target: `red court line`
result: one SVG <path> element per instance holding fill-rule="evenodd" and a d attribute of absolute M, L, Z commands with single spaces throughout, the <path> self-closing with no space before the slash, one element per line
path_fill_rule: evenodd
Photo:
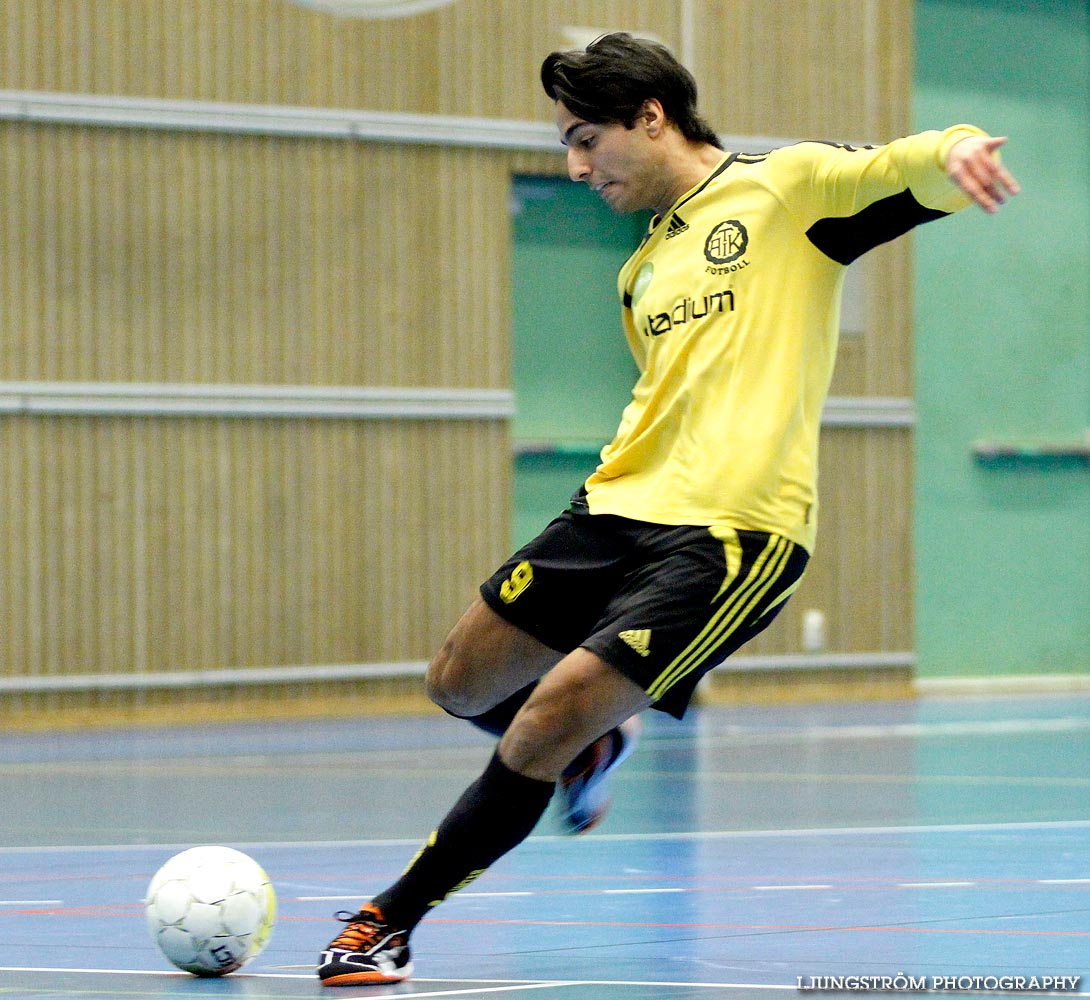
<path fill-rule="evenodd" d="M 755 886 L 794 888 L 801 884 L 827 883 L 833 890 L 878 891 L 951 881 L 963 888 L 1020 888 L 1090 890 L 1090 875 L 1071 879 L 1009 878 L 988 878 L 969 876 L 930 877 L 917 874 L 911 875 L 848 878 L 822 875 L 802 875 L 786 881 L 782 876 L 684 876 L 647 873 L 626 875 L 494 875 L 490 881 L 526 885 L 535 881 L 585 883 L 629 883 L 652 882 L 659 888 L 681 888 L 687 892 L 751 892 Z M 101 875 L 78 873 L 60 875 L 52 874 L 0 875 L 0 883 L 79 882 L 116 880 L 148 882 L 154 873 L 143 874 L 113 874 Z M 344 872 L 327 875 L 277 874 L 273 882 L 323 879 L 340 881 L 347 877 Z M 529 889 L 535 895 L 568 895 L 585 893 L 589 890 L 576 886 L 564 889 Z M 360 873 L 347 876 L 352 881 L 386 880 L 392 877 L 390 873 Z"/>
<path fill-rule="evenodd" d="M 0 908 L 0 917 L 11 915 L 83 916 L 131 916 L 135 914 L 143 914 L 145 909 L 143 903 L 131 904 L 106 904 L 51 907 L 17 908 Z"/>
<path fill-rule="evenodd" d="M 717 875 L 704 873 L 690 875 L 647 871 L 620 874 L 604 872 L 600 873 L 584 873 L 550 874 L 531 872 L 490 872 L 489 881 L 503 882 L 566 881 L 576 882 L 595 881 L 655 881 L 667 878 L 676 882 L 702 882 L 710 885 L 758 881 L 765 882 L 786 881 L 782 873 L 764 875 L 752 872 L 738 875 Z M 274 872 L 274 881 L 313 880 L 337 881 L 387 877 L 392 869 L 382 872 L 288 872 L 277 870 L 266 864 L 266 870 Z M 841 876 L 819 873 L 792 875 L 791 879 L 812 880 L 842 884 L 899 882 L 921 877 L 919 873 L 889 874 L 878 876 Z M 990 881 L 1015 884 L 1032 883 L 1037 879 L 995 879 L 973 878 L 977 882 Z M 1090 870 L 1085 877 L 1090 878 Z"/>
<path fill-rule="evenodd" d="M 802 884 L 823 883 L 837 889 L 878 890 L 917 884 L 927 885 L 937 881 L 965 882 L 967 887 L 994 888 L 1033 888 L 1090 889 L 1090 875 L 1057 879 L 1027 878 L 989 878 L 970 875 L 926 876 L 919 873 L 865 877 L 844 877 L 819 874 L 802 874 L 786 880 L 781 874 L 765 876 L 753 873 L 733 876 L 683 875 L 657 873 L 580 875 L 492 874 L 491 883 L 517 883 L 524 886 L 537 882 L 574 882 L 573 888 L 527 890 L 539 895 L 574 894 L 588 891 L 579 885 L 586 883 L 655 883 L 658 888 L 682 888 L 686 891 L 712 891 L 735 892 L 752 890 L 755 885 L 793 887 Z M 91 874 L 79 872 L 68 874 L 33 873 L 0 875 L 0 884 L 18 884 L 42 882 L 134 881 L 147 882 L 154 872 L 142 873 Z M 391 872 L 307 874 L 278 873 L 273 878 L 274 883 L 320 880 L 362 882 L 389 879 Z"/>
<path fill-rule="evenodd" d="M 150 880 L 154 872 L 149 871 L 147 875 L 127 873 L 115 873 L 97 874 L 82 872 L 76 872 L 61 874 L 50 872 L 39 872 L 30 871 L 11 874 L 0 874 L 0 883 L 43 882 L 94 881 L 144 879 Z"/>
<path fill-rule="evenodd" d="M 506 920 L 431 918 L 429 922 L 473 926 L 547 926 L 643 928 L 668 929 L 757 931 L 798 932 L 848 932 L 926 934 L 970 934 L 1012 936 L 1089 937 L 1090 931 L 1074 930 L 1037 930 L 895 926 L 777 925 L 704 922 L 597 921 L 512 919 Z M 143 913 L 143 904 L 114 904 L 112 905 L 31 908 L 6 911 L 9 915 L 30 915 L 102 917 L 130 917 Z M 282 914 L 277 917 L 279 921 L 328 923 L 328 917 L 293 916 Z"/>
<path fill-rule="evenodd" d="M 583 896 L 598 894 L 647 893 L 660 892 L 738 894 L 757 891 L 780 890 L 875 893 L 922 888 L 949 888 L 987 890 L 1003 889 L 1072 890 L 1090 890 L 1090 881 L 1073 883 L 1035 880 L 1013 881 L 975 879 L 970 881 L 909 879 L 870 884 L 817 879 L 798 882 L 765 882 L 732 886 L 707 885 L 685 886 L 670 885 L 670 878 L 654 879 L 655 888 L 611 889 L 576 888 L 560 889 L 525 889 L 519 894 L 538 897 Z M 320 896 L 279 896 L 284 901 L 322 902 L 324 897 Z M 488 891 L 483 888 L 469 895 L 489 895 Z M 338 899 L 342 895 L 329 893 L 329 899 Z M 355 893 L 362 901 L 366 897 L 366 893 Z"/>
<path fill-rule="evenodd" d="M 960 928 L 940 928 L 897 926 L 778 925 L 760 925 L 705 923 L 669 923 L 602 921 L 483 921 L 465 921 L 434 919 L 436 923 L 551 925 L 556 926 L 597 926 L 743 930 L 801 932 L 844 932 L 999 935 L 1012 936 L 1059 936 L 1090 937 L 1090 931 L 1045 931 L 1002 929 Z"/>
<path fill-rule="evenodd" d="M 538 882 L 604 883 L 609 882 L 626 883 L 655 882 L 665 887 L 687 883 L 699 883 L 696 889 L 703 891 L 735 891 L 749 889 L 755 884 L 792 886 L 801 883 L 827 883 L 839 888 L 886 888 L 907 883 L 920 883 L 936 881 L 964 881 L 987 887 L 1025 887 L 1042 886 L 1055 887 L 1055 881 L 1038 878 L 991 878 L 960 874 L 930 876 L 918 873 L 862 877 L 846 877 L 820 874 L 802 874 L 786 879 L 782 874 L 764 875 L 752 873 L 732 876 L 686 875 L 648 872 L 625 874 L 573 874 L 489 873 L 489 883 L 517 883 L 522 887 Z M 396 878 L 401 871 L 401 866 L 396 871 L 356 873 L 292 873 L 276 872 L 272 876 L 274 883 L 302 881 L 359 882 Z M 1084 883 L 1077 880 L 1064 882 L 1060 887 L 1073 889 L 1090 888 L 1090 871 Z M 541 893 L 586 891 L 575 888 L 568 890 L 532 890 Z"/>
<path fill-rule="evenodd" d="M 900 926 L 777 925 L 722 923 L 543 920 L 512 919 L 508 920 L 429 918 L 429 922 L 473 926 L 542 926 L 609 927 L 714 930 L 801 932 L 847 932 L 945 934 L 971 934 L 1017 936 L 1057 936 L 1090 937 L 1090 931 L 993 929 L 973 928 L 943 928 Z M 328 917 L 280 916 L 279 920 L 296 921 L 322 921 L 328 923 Z"/>

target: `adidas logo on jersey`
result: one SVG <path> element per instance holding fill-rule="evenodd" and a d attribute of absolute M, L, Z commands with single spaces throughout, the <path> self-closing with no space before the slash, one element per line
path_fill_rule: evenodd
<path fill-rule="evenodd" d="M 651 629 L 639 629 L 637 630 L 627 630 L 619 633 L 619 638 L 635 651 L 642 657 L 647 657 L 650 652 L 649 646 L 651 634 Z"/>
<path fill-rule="evenodd" d="M 673 214 L 669 221 L 665 238 L 668 240 L 683 233 L 689 229 L 689 225 L 677 215 Z"/>

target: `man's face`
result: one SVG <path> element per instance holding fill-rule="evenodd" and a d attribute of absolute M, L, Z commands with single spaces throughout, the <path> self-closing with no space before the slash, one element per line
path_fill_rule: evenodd
<path fill-rule="evenodd" d="M 571 180 L 585 183 L 602 198 L 616 212 L 625 213 L 654 208 L 659 204 L 662 176 L 655 143 L 651 140 L 641 118 L 632 130 L 619 123 L 606 124 L 590 123 L 574 115 L 563 103 L 558 101 L 556 105 L 556 119 L 562 142 L 567 146 L 567 163 Z"/>

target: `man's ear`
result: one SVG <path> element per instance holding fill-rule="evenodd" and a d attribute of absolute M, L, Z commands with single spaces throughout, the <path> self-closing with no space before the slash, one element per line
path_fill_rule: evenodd
<path fill-rule="evenodd" d="M 658 99 L 652 98 L 644 102 L 640 112 L 639 119 L 643 124 L 649 136 L 655 138 L 664 131 L 667 121 L 664 109 Z"/>

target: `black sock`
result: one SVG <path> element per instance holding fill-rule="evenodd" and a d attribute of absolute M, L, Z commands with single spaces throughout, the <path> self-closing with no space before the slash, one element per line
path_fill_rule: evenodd
<path fill-rule="evenodd" d="M 478 728 L 494 736 L 501 737 L 506 731 L 514 717 L 539 683 L 535 680 L 487 711 L 477 716 L 458 716 L 453 713 L 447 713 L 464 719 Z"/>
<path fill-rule="evenodd" d="M 382 910 L 386 920 L 401 929 L 411 930 L 427 912 L 453 892 L 466 886 L 527 837 L 542 816 L 554 791 L 554 783 L 526 777 L 511 770 L 501 761 L 497 751 L 479 779 L 466 790 L 397 882 L 371 901 Z"/>

